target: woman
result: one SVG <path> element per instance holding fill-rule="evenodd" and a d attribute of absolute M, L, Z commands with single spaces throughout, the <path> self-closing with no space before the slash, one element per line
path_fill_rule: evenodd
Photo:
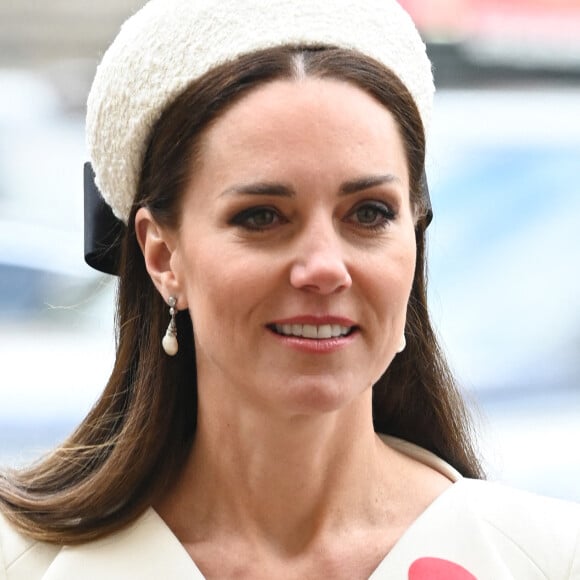
<path fill-rule="evenodd" d="M 123 225 L 120 255 L 92 256 L 120 274 L 116 367 L 102 396 L 72 437 L 36 466 L 1 479 L 0 578 L 354 578 L 568 578 L 580 575 L 578 507 L 511 491 L 480 481 L 482 471 L 471 443 L 467 414 L 432 333 L 425 298 L 425 231 L 431 216 L 424 176 L 425 136 L 433 95 L 431 70 L 424 46 L 410 20 L 395 2 L 298 2 L 153 0 L 127 22 L 99 68 L 89 99 L 87 123 L 92 162 L 101 193 Z"/>

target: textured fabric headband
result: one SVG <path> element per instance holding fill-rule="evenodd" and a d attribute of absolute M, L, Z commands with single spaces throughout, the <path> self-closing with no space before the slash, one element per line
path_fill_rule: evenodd
<path fill-rule="evenodd" d="M 104 56 L 97 70 L 87 104 L 87 141 L 97 187 L 117 218 L 127 223 L 135 195 L 145 151 L 152 128 L 170 102 L 193 81 L 215 66 L 251 51 L 287 44 L 325 44 L 357 50 L 381 62 L 398 76 L 414 98 L 426 130 L 429 126 L 434 92 L 433 75 L 425 46 L 410 17 L 394 0 L 152 0 L 123 25 L 119 34 Z"/>

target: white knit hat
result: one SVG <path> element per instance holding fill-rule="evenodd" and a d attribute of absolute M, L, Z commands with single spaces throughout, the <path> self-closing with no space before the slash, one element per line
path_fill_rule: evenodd
<path fill-rule="evenodd" d="M 125 23 L 98 68 L 87 103 L 87 140 L 97 187 L 117 217 L 127 223 L 135 194 L 150 133 L 165 108 L 193 81 L 215 66 L 251 51 L 286 44 L 324 44 L 354 49 L 378 60 L 395 73 L 413 96 L 426 130 L 429 126 L 434 92 L 432 71 L 425 47 L 410 17 L 395 0 L 152 0 Z"/>

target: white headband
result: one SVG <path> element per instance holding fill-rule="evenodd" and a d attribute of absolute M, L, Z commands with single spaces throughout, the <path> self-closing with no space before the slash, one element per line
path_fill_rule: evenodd
<path fill-rule="evenodd" d="M 96 74 L 87 103 L 87 141 L 97 186 L 116 216 L 126 223 L 135 196 L 143 159 L 152 128 L 170 102 L 193 81 L 215 66 L 251 51 L 287 44 L 326 44 L 359 51 L 381 62 L 398 76 L 414 98 L 426 130 L 429 126 L 434 92 L 433 75 L 425 46 L 410 17 L 395 0 L 152 0 L 124 23 L 118 36 L 105 54 Z"/>

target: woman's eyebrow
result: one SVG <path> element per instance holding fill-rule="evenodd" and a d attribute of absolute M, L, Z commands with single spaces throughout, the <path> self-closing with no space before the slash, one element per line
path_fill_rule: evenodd
<path fill-rule="evenodd" d="M 273 182 L 256 182 L 252 183 L 236 185 L 229 187 L 222 192 L 219 196 L 232 195 L 261 195 L 285 197 L 295 197 L 295 190 L 289 185 Z M 344 182 L 340 187 L 339 194 L 346 195 L 355 193 L 381 185 L 402 182 L 399 178 L 392 174 L 386 174 L 382 175 L 377 175 L 365 176 Z"/>
<path fill-rule="evenodd" d="M 262 195 L 286 197 L 295 197 L 295 190 L 290 186 L 279 183 L 267 182 L 256 182 L 254 183 L 244 184 L 232 186 L 223 191 L 219 196 L 240 194 L 251 195 Z"/>
<path fill-rule="evenodd" d="M 346 195 L 355 193 L 381 185 L 395 183 L 401 183 L 401 180 L 396 176 L 392 174 L 386 174 L 380 175 L 365 176 L 344 182 L 340 188 L 340 195 Z"/>

